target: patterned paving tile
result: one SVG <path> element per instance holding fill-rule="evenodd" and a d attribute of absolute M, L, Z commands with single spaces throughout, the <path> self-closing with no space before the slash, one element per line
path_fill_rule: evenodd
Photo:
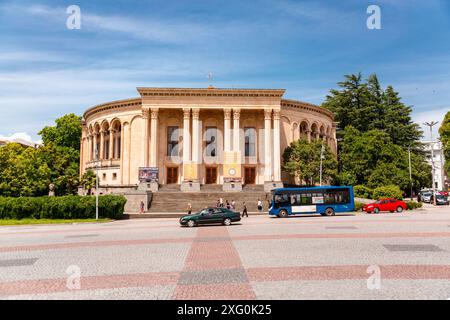
<path fill-rule="evenodd" d="M 96 237 L 100 235 L 98 234 L 86 234 L 82 235 L 69 235 L 64 237 L 68 239 L 71 238 L 81 238 Z"/>
<path fill-rule="evenodd" d="M 358 229 L 357 227 L 353 226 L 328 226 L 326 227 L 325 228 L 325 229 L 329 229 L 344 230 L 354 230 Z"/>
<path fill-rule="evenodd" d="M 404 251 L 405 252 L 434 252 L 445 251 L 438 247 L 439 246 L 429 244 L 425 245 L 416 245 L 418 244 L 412 245 L 387 244 L 383 245 L 386 249 L 387 249 L 392 252 Z"/>
<path fill-rule="evenodd" d="M 248 281 L 246 273 L 244 269 L 240 268 L 241 269 L 231 269 L 213 270 L 191 271 L 186 271 L 182 272 L 178 283 L 183 285 L 190 284 L 200 284 L 223 283 L 244 283 Z"/>
<path fill-rule="evenodd" d="M 9 267 L 28 266 L 32 265 L 39 259 L 37 258 L 29 258 L 27 259 L 14 259 L 0 260 L 0 267 Z"/>

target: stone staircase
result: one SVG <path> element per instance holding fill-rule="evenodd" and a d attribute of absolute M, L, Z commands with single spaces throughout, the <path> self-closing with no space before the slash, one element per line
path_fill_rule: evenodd
<path fill-rule="evenodd" d="M 187 212 L 187 203 L 191 203 L 193 212 L 195 212 L 205 207 L 212 206 L 216 206 L 217 201 L 221 196 L 225 204 L 227 200 L 231 203 L 233 199 L 236 203 L 236 210 L 242 212 L 243 202 L 245 202 L 249 212 L 256 212 L 258 198 L 263 202 L 264 209 L 267 213 L 267 201 L 271 196 L 265 192 L 263 186 L 257 185 L 252 185 L 244 186 L 242 192 L 222 192 L 222 185 L 209 185 L 201 186 L 201 191 L 193 193 L 187 192 L 181 192 L 178 185 L 165 185 L 160 188 L 158 192 L 153 193 L 151 204 L 148 213 L 157 212 L 161 213 L 166 212 Z"/>

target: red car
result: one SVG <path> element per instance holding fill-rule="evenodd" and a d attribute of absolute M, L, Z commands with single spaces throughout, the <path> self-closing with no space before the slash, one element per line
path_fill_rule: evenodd
<path fill-rule="evenodd" d="M 379 213 L 380 211 L 399 212 L 399 213 L 407 209 L 405 202 L 398 200 L 390 198 L 383 198 L 385 199 L 381 199 L 375 203 L 367 204 L 363 207 L 363 211 L 367 213 Z"/>

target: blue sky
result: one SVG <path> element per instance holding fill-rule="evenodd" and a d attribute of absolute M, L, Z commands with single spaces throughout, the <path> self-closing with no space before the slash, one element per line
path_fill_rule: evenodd
<path fill-rule="evenodd" d="M 442 120 L 446 111 L 450 110 L 450 0 L 387 0 L 299 1 L 277 0 L 239 1 L 169 1 L 94 0 L 84 1 L 16 1 L 0 0 L 0 136 L 29 136 L 36 141 L 41 138 L 36 134 L 43 126 L 52 124 L 56 118 L 70 112 L 81 114 L 90 106 L 104 102 L 138 96 L 136 86 L 206 87 L 209 83 L 206 75 L 211 71 L 214 75 L 213 86 L 220 87 L 262 88 L 287 88 L 286 97 L 320 104 L 330 89 L 343 79 L 344 74 L 362 72 L 365 77 L 376 72 L 384 87 L 390 83 L 401 95 L 405 103 L 413 107 L 414 121 Z M 366 27 L 367 7 L 373 3 L 381 7 L 382 30 L 370 30 Z M 74 4 L 81 7 L 82 21 L 81 30 L 66 29 L 66 8 Z"/>

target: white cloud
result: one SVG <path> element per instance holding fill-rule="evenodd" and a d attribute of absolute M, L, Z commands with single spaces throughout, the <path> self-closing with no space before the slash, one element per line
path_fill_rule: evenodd
<path fill-rule="evenodd" d="M 34 143 L 41 144 L 42 142 L 42 140 L 37 141 L 33 141 L 32 137 L 27 133 L 25 132 L 18 132 L 16 133 L 9 134 L 5 135 L 1 135 L 0 133 L 0 140 L 5 140 L 9 141 L 22 140 L 30 143 Z"/>
<path fill-rule="evenodd" d="M 196 39 L 201 39 L 211 34 L 208 28 L 201 24 L 192 22 L 181 22 L 168 20 L 163 20 L 153 17 L 145 19 L 130 18 L 125 16 L 107 15 L 100 15 L 86 11 L 81 6 L 81 31 L 96 32 L 111 32 L 124 34 L 135 38 L 165 43 L 187 43 Z M 27 5 L 8 4 L 0 6 L 0 10 L 12 15 L 20 14 L 40 18 L 41 23 L 52 23 L 57 22 L 63 26 L 68 16 L 66 12 L 66 8 L 60 7 L 51 7 L 43 5 Z"/>

